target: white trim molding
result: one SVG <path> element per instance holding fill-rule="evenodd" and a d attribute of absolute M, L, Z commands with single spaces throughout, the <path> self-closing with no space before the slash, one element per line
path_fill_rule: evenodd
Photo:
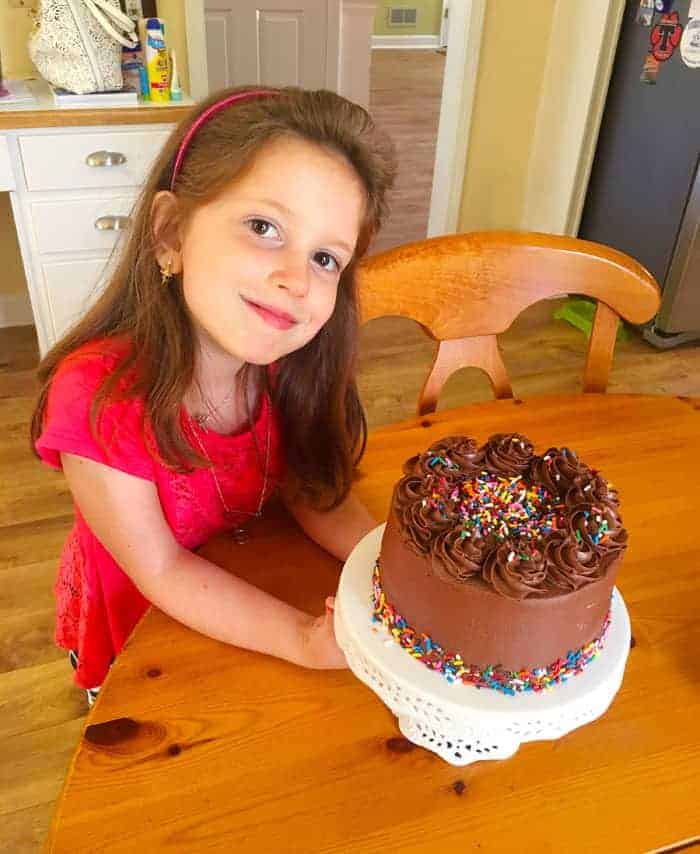
<path fill-rule="evenodd" d="M 196 101 L 202 100 L 208 96 L 209 88 L 206 35 L 204 9 L 204 0 L 184 0 L 184 6 L 189 76 L 189 88 L 191 97 Z"/>
<path fill-rule="evenodd" d="M 448 48 L 446 58 L 429 217 L 427 237 L 457 232 L 472 117 L 486 4 L 486 0 L 465 0 L 465 2 L 451 4 L 448 19 Z"/>
<path fill-rule="evenodd" d="M 19 326 L 34 325 L 34 319 L 28 294 L 22 293 L 0 293 L 0 328 Z"/>
<path fill-rule="evenodd" d="M 372 49 L 438 49 L 440 46 L 440 36 L 431 34 L 408 34 L 404 35 L 373 35 L 371 42 Z"/>
<path fill-rule="evenodd" d="M 556 0 L 528 167 L 521 225 L 521 229 L 573 236 L 577 233 L 596 145 L 624 9 L 624 0 L 603 0 L 599 2 L 578 4 L 576 14 L 572 15 L 569 0 Z"/>
<path fill-rule="evenodd" d="M 376 0 L 342 0 L 339 9 L 339 18 L 335 32 L 337 43 L 338 66 L 335 79 L 328 81 L 329 88 L 333 89 L 343 96 L 369 110 L 371 52 L 368 48 L 371 42 L 376 10 Z M 328 56 L 332 55 L 335 45 L 328 44 Z"/>

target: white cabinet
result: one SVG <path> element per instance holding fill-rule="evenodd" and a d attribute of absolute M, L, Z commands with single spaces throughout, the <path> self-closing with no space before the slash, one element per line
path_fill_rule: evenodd
<path fill-rule="evenodd" d="M 0 190 L 9 190 L 40 349 L 42 355 L 77 321 L 105 285 L 107 264 L 130 227 L 130 216 L 140 188 L 172 129 L 173 124 L 139 124 L 101 127 L 40 127 L 0 131 Z"/>
<path fill-rule="evenodd" d="M 14 189 L 14 176 L 12 170 L 8 144 L 4 136 L 0 135 L 0 191 L 8 191 Z"/>
<path fill-rule="evenodd" d="M 106 264 L 104 259 L 66 260 L 41 263 L 41 271 L 48 316 L 49 331 L 55 340 L 84 314 L 101 290 L 104 283 Z"/>

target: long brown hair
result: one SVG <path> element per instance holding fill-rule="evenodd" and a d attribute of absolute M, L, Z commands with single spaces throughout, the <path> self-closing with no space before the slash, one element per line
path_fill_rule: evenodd
<path fill-rule="evenodd" d="M 363 108 L 330 91 L 309 91 L 288 86 L 272 95 L 234 104 L 209 118 L 194 134 L 173 187 L 183 217 L 214 198 L 251 164 L 263 146 L 277 137 L 294 136 L 343 155 L 357 173 L 366 191 L 365 212 L 353 258 L 341 275 L 335 309 L 329 321 L 308 344 L 280 359 L 271 393 L 281 422 L 287 465 L 298 492 L 317 506 L 335 506 L 347 495 L 355 465 L 364 448 L 366 424 L 355 381 L 358 321 L 355 269 L 387 213 L 386 194 L 395 177 L 394 147 Z M 179 423 L 183 398 L 194 377 L 195 334 L 179 280 L 164 288 L 156 256 L 150 213 L 154 194 L 170 187 L 174 161 L 181 142 L 196 117 L 226 95 L 249 88 L 241 87 L 214 94 L 191 112 L 173 132 L 154 164 L 134 211 L 132 228 L 109 284 L 93 307 L 46 355 L 37 369 L 41 390 L 31 423 L 31 447 L 41 434 L 51 380 L 62 360 L 90 340 L 127 337 L 131 345 L 116 370 L 107 377 L 91 404 L 91 422 L 94 435 L 100 408 L 115 396 L 124 376 L 132 377 L 127 394 L 145 399 L 145 412 L 164 463 L 181 472 L 210 464 L 189 445 Z M 241 384 L 259 391 L 266 386 L 266 369 L 246 364 Z"/>

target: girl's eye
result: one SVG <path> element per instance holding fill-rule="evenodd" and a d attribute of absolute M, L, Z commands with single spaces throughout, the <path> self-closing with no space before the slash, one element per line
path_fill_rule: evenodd
<path fill-rule="evenodd" d="M 318 252 L 315 257 L 322 268 L 330 272 L 340 272 L 340 264 L 333 256 L 326 252 Z"/>
<path fill-rule="evenodd" d="M 267 237 L 271 235 L 270 228 L 276 232 L 277 232 L 277 228 L 273 224 L 266 220 L 259 218 L 254 218 L 247 221 L 252 231 L 258 236 L 263 237 Z"/>
<path fill-rule="evenodd" d="M 279 232 L 276 226 L 267 220 L 260 218 L 251 218 L 247 223 L 255 235 L 264 238 L 279 236 Z M 320 251 L 314 256 L 316 261 L 322 269 L 332 273 L 340 272 L 341 266 L 339 261 L 328 252 Z"/>

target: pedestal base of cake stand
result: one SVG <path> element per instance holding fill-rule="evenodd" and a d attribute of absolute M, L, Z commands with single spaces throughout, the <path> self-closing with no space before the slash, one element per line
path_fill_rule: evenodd
<path fill-rule="evenodd" d="M 343 568 L 336 600 L 335 621 L 336 637 L 354 674 L 371 688 L 398 718 L 399 728 L 407 739 L 436 753 L 449 763 L 459 766 L 486 759 L 502 759 L 512 756 L 523 742 L 555 739 L 603 715 L 620 687 L 630 646 L 630 625 L 627 610 L 619 591 L 613 590 L 611 620 L 603 650 L 582 672 L 548 690 L 507 695 L 489 688 L 478 689 L 460 682 L 449 683 L 442 674 L 432 671 L 400 647 L 383 624 L 372 622 L 372 576 L 383 533 L 383 525 L 372 531 L 357 544 Z"/>

